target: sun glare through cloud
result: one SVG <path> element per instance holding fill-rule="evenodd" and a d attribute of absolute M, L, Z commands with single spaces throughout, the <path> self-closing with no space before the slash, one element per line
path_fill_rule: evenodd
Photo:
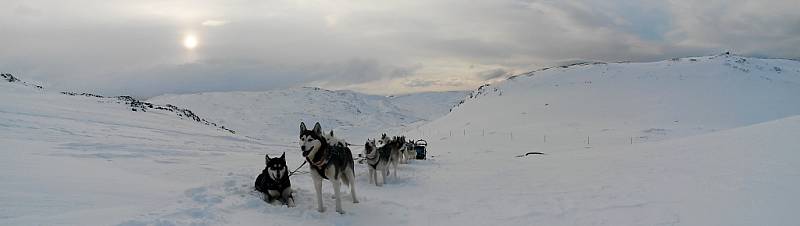
<path fill-rule="evenodd" d="M 191 50 L 195 49 L 198 45 L 199 44 L 198 40 L 196 36 L 191 34 L 189 35 L 184 36 L 183 41 L 183 45 L 186 49 Z"/>

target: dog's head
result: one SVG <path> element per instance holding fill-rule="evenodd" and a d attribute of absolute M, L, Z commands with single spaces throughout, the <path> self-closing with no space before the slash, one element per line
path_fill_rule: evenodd
<path fill-rule="evenodd" d="M 327 144 L 327 140 L 324 138 L 321 126 L 318 121 L 312 130 L 308 130 L 303 122 L 301 122 L 300 127 L 300 145 L 303 156 L 306 157 L 311 154 L 315 154 L 320 148 Z"/>
<path fill-rule="evenodd" d="M 270 178 L 274 180 L 277 180 L 282 179 L 283 176 L 287 174 L 287 168 L 285 158 L 285 151 L 280 158 L 270 158 L 268 154 L 265 157 L 266 169 Z"/>
<path fill-rule="evenodd" d="M 331 132 L 323 134 L 324 138 L 330 143 L 327 143 L 331 146 L 346 147 L 350 145 L 344 140 L 336 137 L 335 138 L 334 131 L 332 130 L 329 131 Z"/>
<path fill-rule="evenodd" d="M 384 146 L 389 143 L 390 139 L 385 133 L 384 134 L 383 133 L 381 137 L 377 142 L 377 144 L 382 147 L 383 146 Z"/>
<path fill-rule="evenodd" d="M 371 155 L 377 148 L 374 139 L 368 139 L 366 143 L 365 144 L 365 148 L 364 150 L 366 155 Z"/>

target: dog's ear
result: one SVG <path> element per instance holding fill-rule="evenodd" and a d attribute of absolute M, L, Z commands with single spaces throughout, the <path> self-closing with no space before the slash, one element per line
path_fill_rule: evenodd
<path fill-rule="evenodd" d="M 270 160 L 270 158 L 268 154 L 266 154 L 265 157 L 265 164 L 267 164 Z"/>
<path fill-rule="evenodd" d="M 285 160 L 285 153 L 284 151 L 280 158 Z"/>
<path fill-rule="evenodd" d="M 313 129 L 313 133 L 314 132 L 318 135 L 323 135 L 321 126 L 319 122 L 317 122 L 314 127 Z"/>
<path fill-rule="evenodd" d="M 306 131 L 307 129 L 306 124 L 305 126 L 304 122 L 301 122 L 300 126 L 301 132 Z"/>
<path fill-rule="evenodd" d="M 334 131 L 332 130 L 330 130 L 330 136 L 333 137 L 334 135 Z"/>

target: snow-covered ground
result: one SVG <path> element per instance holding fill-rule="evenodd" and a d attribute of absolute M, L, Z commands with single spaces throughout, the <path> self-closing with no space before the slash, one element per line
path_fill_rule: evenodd
<path fill-rule="evenodd" d="M 250 97 L 269 98 L 256 93 L 239 93 L 243 98 L 231 98 L 229 94 L 202 94 L 205 103 L 178 105 L 235 130 L 259 111 L 275 115 L 258 117 L 236 134 L 159 111 L 133 112 L 125 105 L 89 97 L 70 96 L 11 83 L 0 82 L 0 210 L 0 225 L 503 225 L 793 225 L 800 186 L 800 104 L 800 62 L 759 59 L 722 55 L 647 63 L 603 64 L 549 69 L 488 86 L 448 114 L 434 120 L 425 112 L 399 114 L 434 121 L 403 127 L 392 123 L 409 122 L 390 116 L 408 109 L 409 103 L 436 103 L 428 96 L 393 97 L 390 109 L 374 103 L 346 103 L 364 98 L 349 98 L 347 92 L 332 92 L 329 98 L 303 96 L 306 90 L 275 91 L 272 95 L 286 94 L 285 102 L 265 101 L 276 108 L 265 111 Z M 357 165 L 357 189 L 361 203 L 354 204 L 344 197 L 344 216 L 333 212 L 315 212 L 312 182 L 306 173 L 291 177 L 298 207 L 291 208 L 263 203 L 252 191 L 252 182 L 263 167 L 263 153 L 279 155 L 285 151 L 290 169 L 302 163 L 294 141 L 282 141 L 296 136 L 300 119 L 310 122 L 322 119 L 325 130 L 335 127 L 344 137 L 355 133 L 374 134 L 382 130 L 405 130 L 410 137 L 428 139 L 430 159 L 400 166 L 399 177 L 380 188 L 367 184 L 366 167 Z M 329 183 L 323 184 L 327 209 L 334 209 Z M 346 129 L 354 125 L 376 125 L 375 131 Z M 324 108 L 303 105 L 321 100 L 333 102 Z M 356 111 L 351 106 L 369 115 L 356 118 L 342 112 Z M 274 126 L 260 126 L 273 120 L 287 124 Z M 522 157 L 515 156 L 532 151 L 547 153 Z M 329 119 L 322 111 L 336 112 Z"/>

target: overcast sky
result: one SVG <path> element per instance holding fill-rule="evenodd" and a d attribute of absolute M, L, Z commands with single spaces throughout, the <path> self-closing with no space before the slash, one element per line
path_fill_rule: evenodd
<path fill-rule="evenodd" d="M 54 89 L 93 92 L 109 95 L 151 96 L 166 93 L 188 93 L 209 91 L 260 90 L 304 86 L 316 86 L 332 89 L 348 89 L 377 94 L 385 94 L 440 90 L 464 90 L 514 74 L 542 67 L 578 60 L 617 61 L 650 61 L 680 56 L 709 55 L 731 50 L 738 54 L 767 57 L 800 58 L 800 4 L 795 0 L 715 0 L 703 1 L 681 0 L 588 0 L 574 1 L 552 0 L 495 0 L 475 1 L 453 0 L 345 0 L 339 1 L 287 0 L 156 1 L 144 0 L 3 0 L 0 4 L 0 72 L 11 72 L 24 78 L 35 79 Z M 183 45 L 184 38 L 191 35 L 197 38 L 198 46 L 190 50 Z"/>

